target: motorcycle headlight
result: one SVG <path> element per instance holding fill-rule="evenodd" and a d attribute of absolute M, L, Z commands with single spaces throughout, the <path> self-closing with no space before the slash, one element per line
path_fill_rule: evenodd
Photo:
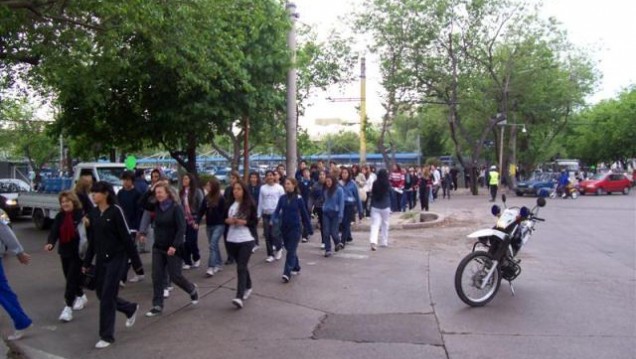
<path fill-rule="evenodd" d="M 7 206 L 16 206 L 17 204 L 17 200 L 13 199 L 9 199 L 5 202 Z"/>

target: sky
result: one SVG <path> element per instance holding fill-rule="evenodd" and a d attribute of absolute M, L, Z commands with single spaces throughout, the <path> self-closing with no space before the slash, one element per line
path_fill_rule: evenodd
<path fill-rule="evenodd" d="M 592 49 L 592 57 L 597 63 L 597 67 L 602 76 L 596 93 L 588 99 L 592 104 L 601 100 L 614 97 L 622 90 L 636 82 L 636 42 L 633 37 L 636 36 L 636 0 L 544 0 L 541 15 L 545 18 L 552 16 L 562 23 L 562 27 L 567 31 L 569 40 L 577 46 Z M 356 6 L 360 6 L 363 0 L 294 0 L 300 21 L 313 27 L 318 34 L 326 36 L 332 28 L 342 28 L 339 17 L 347 15 Z M 318 93 L 310 99 L 310 106 L 301 120 L 301 126 L 319 131 L 313 123 L 316 118 L 340 118 L 346 121 L 354 121 L 359 118 L 356 110 L 357 102 L 331 102 L 326 98 L 360 98 L 359 83 L 355 83 L 342 91 L 334 87 L 325 93 Z M 379 95 L 382 91 L 377 61 L 372 55 L 367 54 L 367 112 L 371 121 L 379 122 L 383 112 Z M 364 48 L 364 44 L 354 44 L 353 48 L 360 51 Z M 355 69 L 355 74 L 359 73 L 359 69 Z"/>

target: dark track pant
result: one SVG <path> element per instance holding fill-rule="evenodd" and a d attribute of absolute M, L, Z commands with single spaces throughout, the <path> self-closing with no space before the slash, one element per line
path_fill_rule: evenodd
<path fill-rule="evenodd" d="M 168 274 L 169 280 L 187 293 L 192 294 L 195 290 L 195 286 L 182 275 L 182 258 L 177 254 L 170 256 L 164 250 L 153 248 L 152 255 L 153 255 L 152 262 L 153 294 L 153 306 L 163 308 L 163 303 L 164 299 L 163 295 L 163 291 L 166 287 L 166 273 Z"/>
<path fill-rule="evenodd" d="M 99 334 L 101 339 L 108 342 L 114 342 L 114 333 L 116 313 L 118 311 L 123 313 L 128 317 L 132 316 L 136 308 L 136 304 L 118 297 L 119 283 L 121 277 L 127 265 L 127 259 L 126 255 L 122 253 L 115 256 L 108 261 L 98 259 L 96 266 L 96 278 L 97 280 L 96 293 L 100 301 L 100 315 Z"/>
<path fill-rule="evenodd" d="M 198 229 L 196 229 L 187 223 L 186 228 L 185 239 L 184 252 L 183 259 L 185 264 L 191 265 L 196 261 L 200 260 L 201 257 L 198 245 Z"/>
<path fill-rule="evenodd" d="M 84 294 L 81 286 L 82 276 L 81 270 L 83 263 L 78 254 L 72 257 L 61 257 L 62 267 L 66 281 L 65 292 L 64 296 L 66 305 L 72 308 L 76 297 L 80 297 Z"/>

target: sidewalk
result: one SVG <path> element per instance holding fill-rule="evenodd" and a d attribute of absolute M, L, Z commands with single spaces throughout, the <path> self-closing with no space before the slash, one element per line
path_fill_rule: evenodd
<path fill-rule="evenodd" d="M 252 256 L 250 268 L 254 292 L 242 310 L 236 310 L 231 303 L 236 285 L 235 265 L 229 266 L 212 278 L 204 278 L 205 267 L 185 272 L 186 276 L 199 285 L 200 301 L 196 307 L 190 304 L 188 295 L 176 288 L 166 301 L 163 315 L 153 318 L 143 317 L 151 302 L 150 255 L 141 254 L 147 273 L 147 279 L 139 283 L 130 283 L 119 293 L 123 298 L 141 303 L 140 314 L 134 327 L 130 329 L 124 328 L 125 317 L 118 313 L 114 345 L 104 350 L 92 349 L 98 338 L 98 302 L 93 292 L 88 292 L 89 302 L 86 309 L 74 313 L 74 321 L 62 324 L 57 319 L 63 305 L 63 279 L 58 256 L 32 250 L 33 262 L 28 268 L 20 267 L 16 260 L 6 258 L 4 263 L 8 278 L 26 310 L 34 321 L 34 326 L 23 340 L 10 344 L 30 358 L 114 358 L 118 357 L 153 358 L 317 358 L 446 358 L 439 328 L 431 305 L 427 278 L 428 264 L 422 252 L 398 245 L 371 252 L 368 245 L 368 231 L 354 233 L 354 242 L 330 258 L 323 257 L 316 234 L 309 243 L 302 243 L 299 248 L 302 272 L 286 285 L 281 280 L 283 261 L 266 264 L 264 247 Z M 450 217 L 474 221 L 475 213 L 487 211 L 490 206 L 485 195 L 473 196 L 460 189 L 451 200 L 439 199 L 431 205 L 431 211 Z M 24 241 L 44 243 L 46 232 L 17 228 Z M 199 242 L 204 264 L 208 258 L 205 230 L 200 230 Z M 0 323 L 5 338 L 11 326 L 4 314 Z M 399 232 L 391 232 L 391 237 L 399 238 Z M 393 214 L 392 222 L 399 219 L 399 214 Z"/>

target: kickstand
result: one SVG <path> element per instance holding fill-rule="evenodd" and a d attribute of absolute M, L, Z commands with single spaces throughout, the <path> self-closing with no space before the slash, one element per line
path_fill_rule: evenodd
<path fill-rule="evenodd" d="M 510 289 L 513 296 L 515 296 L 515 292 L 514 287 L 512 281 L 509 281 Z"/>

